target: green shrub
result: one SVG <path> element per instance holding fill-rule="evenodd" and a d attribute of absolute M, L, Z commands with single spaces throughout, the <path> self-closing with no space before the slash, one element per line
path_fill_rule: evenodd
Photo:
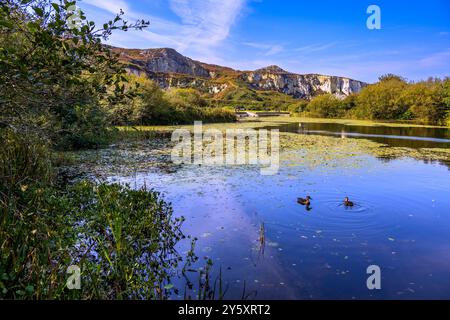
<path fill-rule="evenodd" d="M 306 111 L 307 110 L 308 102 L 309 101 L 304 100 L 300 100 L 299 102 L 291 104 L 289 106 L 287 110 L 292 114 L 300 114 Z"/>
<path fill-rule="evenodd" d="M 8 128 L 0 129 L 0 163 L 0 194 L 6 197 L 19 191 L 22 185 L 26 185 L 34 183 L 41 183 L 46 184 L 50 182 L 53 174 L 50 156 L 50 151 L 46 142 L 41 139 L 36 133 L 25 131 L 18 132 L 18 130 Z"/>
<path fill-rule="evenodd" d="M 402 103 L 400 98 L 402 93 L 407 86 L 407 83 L 402 80 L 395 78 L 389 78 L 376 84 L 365 87 L 358 96 L 357 101 L 357 106 L 354 110 L 354 113 L 357 118 L 375 120 L 391 120 L 398 119 L 408 110 L 408 106 Z"/>
<path fill-rule="evenodd" d="M 342 101 L 334 95 L 330 94 L 326 94 L 315 97 L 311 100 L 306 109 L 307 114 L 312 117 L 331 118 L 336 118 L 341 117 L 345 114 L 345 110 L 342 107 Z"/>
<path fill-rule="evenodd" d="M 183 257 L 175 249 L 177 243 L 185 237 L 181 231 L 182 217 L 174 218 L 170 205 L 163 201 L 159 193 L 145 189 L 133 190 L 124 186 L 81 182 L 73 186 L 63 190 L 37 183 L 22 185 L 21 190 L 12 197 L 0 196 L 0 299 L 164 299 L 178 289 L 172 286 L 172 279 L 198 258 L 191 251 Z M 66 288 L 67 268 L 73 264 L 81 268 L 81 290 L 70 290 Z"/>
<path fill-rule="evenodd" d="M 437 85 L 429 83 L 418 83 L 409 85 L 402 93 L 400 99 L 401 103 L 408 107 L 407 113 L 410 118 L 422 123 L 429 124 L 445 124 L 446 111 L 446 107 L 439 91 L 440 89 Z"/>

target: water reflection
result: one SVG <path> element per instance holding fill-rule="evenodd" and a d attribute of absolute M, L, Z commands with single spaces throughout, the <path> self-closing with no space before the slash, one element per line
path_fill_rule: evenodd
<path fill-rule="evenodd" d="M 140 173 L 133 177 L 116 177 L 112 179 L 137 185 L 145 184 L 163 192 L 168 200 L 172 202 L 175 212 L 186 217 L 185 232 L 198 237 L 197 252 L 204 258 L 212 258 L 215 267 L 213 277 L 218 277 L 219 267 L 228 289 L 225 299 L 241 299 L 244 289 L 249 298 L 272 299 L 353 299 L 450 298 L 450 257 L 447 253 L 450 248 L 450 173 L 445 167 L 435 164 L 426 164 L 413 160 L 401 159 L 384 163 L 378 160 L 368 161 L 364 167 L 347 171 L 337 168 L 330 171 L 306 170 L 296 167 L 283 166 L 277 176 L 260 176 L 257 168 L 221 168 L 186 166 L 173 173 Z M 382 270 L 382 291 L 369 291 L 366 286 L 366 267 L 372 264 L 378 264 Z M 297 196 L 311 194 L 313 210 L 307 211 L 296 202 Z M 348 196 L 357 204 L 352 208 L 345 208 L 342 204 L 343 196 Z"/>
<path fill-rule="evenodd" d="M 422 148 L 450 148 L 450 130 L 445 128 L 413 127 L 399 127 L 377 126 L 366 126 L 350 125 L 335 123 L 290 123 L 279 126 L 280 132 L 291 132 L 303 134 L 324 135 L 338 136 L 342 138 L 362 138 L 371 140 L 380 143 L 395 147 Z"/>

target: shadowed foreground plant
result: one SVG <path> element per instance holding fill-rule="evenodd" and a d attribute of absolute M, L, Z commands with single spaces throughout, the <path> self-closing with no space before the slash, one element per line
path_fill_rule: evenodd
<path fill-rule="evenodd" d="M 183 258 L 175 249 L 177 243 L 185 237 L 181 230 L 184 217 L 174 218 L 171 206 L 162 199 L 159 193 L 147 189 L 133 190 L 126 186 L 102 184 L 84 181 L 72 186 L 52 186 L 52 173 L 49 148 L 37 137 L 7 129 L 2 129 L 0 139 L 1 146 L 0 152 L 0 298 L 13 299 L 164 299 L 177 291 L 172 284 L 171 279 L 198 259 L 193 252 L 195 240 L 191 240 L 191 249 Z M 66 289 L 67 267 L 77 264 L 81 269 L 82 283 L 81 290 L 70 290 Z"/>
<path fill-rule="evenodd" d="M 194 253 L 183 258 L 175 249 L 176 244 L 185 237 L 180 229 L 184 218 L 174 218 L 170 205 L 163 201 L 158 193 L 146 190 L 132 190 L 127 187 L 118 185 L 96 184 L 84 181 L 64 192 L 51 187 L 41 187 L 37 184 L 30 185 L 12 197 L 1 197 L 0 202 L 1 217 L 0 232 L 0 298 L 67 299 L 164 299 L 177 290 L 171 284 L 171 278 L 177 275 L 178 270 L 189 265 L 197 259 Z M 67 276 L 66 271 L 71 264 L 81 267 L 81 290 L 69 290 L 65 288 Z"/>
<path fill-rule="evenodd" d="M 177 275 L 178 270 L 197 259 L 195 255 L 187 255 L 185 260 L 176 250 L 175 245 L 185 237 L 181 230 L 181 226 L 184 221 L 183 217 L 174 218 L 172 208 L 160 198 L 159 193 L 145 189 L 133 190 L 123 186 L 102 184 L 97 186 L 89 182 L 82 182 L 74 187 L 70 192 L 78 207 L 78 225 L 76 229 L 81 236 L 77 241 L 78 255 L 73 262 L 81 267 L 83 280 L 83 284 L 80 294 L 83 298 L 144 299 L 162 299 L 167 298 L 171 291 L 177 291 L 171 284 L 171 278 Z"/>

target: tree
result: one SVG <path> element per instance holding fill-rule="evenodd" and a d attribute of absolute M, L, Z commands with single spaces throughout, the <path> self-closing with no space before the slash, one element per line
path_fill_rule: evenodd
<path fill-rule="evenodd" d="M 104 137 L 108 130 L 102 105 L 115 103 L 124 97 L 123 77 L 125 70 L 102 41 L 108 38 L 114 30 L 143 29 L 149 24 L 145 21 L 129 24 L 121 18 L 123 11 L 97 30 L 93 21 L 88 21 L 82 12 L 78 13 L 78 24 L 73 24 L 73 9 L 77 2 L 64 0 L 53 2 L 49 0 L 3 0 L 0 4 L 0 120 L 4 125 L 36 130 L 50 138 L 54 143 L 68 147 L 79 147 L 95 145 L 99 137 Z"/>
<path fill-rule="evenodd" d="M 390 73 L 383 75 L 379 77 L 379 82 L 394 80 L 402 82 L 407 82 L 406 78 L 405 78 L 401 76 Z"/>
<path fill-rule="evenodd" d="M 180 108 L 187 108 L 192 107 L 203 108 L 208 106 L 208 101 L 196 90 L 191 88 L 187 89 L 179 88 L 175 88 L 169 90 L 166 95 L 168 99 L 175 107 Z"/>
<path fill-rule="evenodd" d="M 165 97 L 164 93 L 156 83 L 150 80 L 144 78 L 140 78 L 139 96 L 133 101 L 133 107 L 132 122 L 140 124 L 165 124 L 169 122 L 175 110 Z"/>
<path fill-rule="evenodd" d="M 357 101 L 357 106 L 354 110 L 354 115 L 359 118 L 375 120 L 392 119 L 399 119 L 409 108 L 400 102 L 400 97 L 403 91 L 407 87 L 407 83 L 400 79 L 393 77 L 391 78 L 387 78 L 375 84 L 365 87 L 358 96 Z"/>
<path fill-rule="evenodd" d="M 421 82 L 416 84 L 412 84 L 405 88 L 400 98 L 401 103 L 408 107 L 408 110 L 414 119 L 427 124 L 445 124 L 446 112 L 446 106 L 441 95 L 441 83 Z"/>
<path fill-rule="evenodd" d="M 301 113 L 307 110 L 308 102 L 307 100 L 300 100 L 299 102 L 290 104 L 288 107 L 288 111 L 295 114 L 297 113 Z"/>
<path fill-rule="evenodd" d="M 449 126 L 450 128 L 450 77 L 449 79 L 448 77 L 444 79 L 441 89 L 442 91 L 443 102 L 446 107 L 446 111 L 447 115 L 446 114 L 447 126 Z"/>
<path fill-rule="evenodd" d="M 306 111 L 309 115 L 314 117 L 331 118 L 335 118 L 343 116 L 344 112 L 342 108 L 342 101 L 334 95 L 330 94 L 323 94 L 325 95 L 320 95 L 312 99 L 308 105 Z"/>

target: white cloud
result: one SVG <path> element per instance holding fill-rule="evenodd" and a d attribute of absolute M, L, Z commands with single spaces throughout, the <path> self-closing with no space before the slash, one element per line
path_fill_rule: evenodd
<path fill-rule="evenodd" d="M 245 42 L 244 45 L 265 51 L 264 56 L 269 56 L 277 54 L 283 51 L 284 49 L 284 47 L 280 45 L 274 44 L 276 45 L 265 44 L 250 42 Z"/>
<path fill-rule="evenodd" d="M 419 62 L 421 66 L 426 67 L 448 67 L 450 59 L 450 48 L 445 51 L 434 53 L 426 57 L 422 58 Z"/>
<path fill-rule="evenodd" d="M 336 42 L 330 42 L 332 43 L 321 44 L 317 44 L 309 45 L 301 47 L 294 49 L 295 51 L 300 52 L 306 54 L 312 53 L 325 50 L 334 46 L 338 43 Z"/>
<path fill-rule="evenodd" d="M 126 47 L 154 48 L 159 47 L 171 47 L 196 59 L 204 59 L 209 62 L 217 63 L 221 62 L 220 56 L 220 45 L 228 38 L 231 29 L 245 7 L 246 0 L 169 0 L 169 8 L 180 20 L 169 20 L 156 17 L 140 12 L 133 11 L 131 0 L 83 0 L 82 3 L 88 5 L 87 7 L 82 5 L 83 9 L 89 9 L 92 16 L 104 18 L 104 12 L 117 14 L 122 9 L 125 13 L 124 18 L 130 20 L 144 19 L 150 21 L 150 27 L 140 32 L 129 32 L 125 35 L 114 33 L 109 42 L 119 44 Z M 103 19 L 95 19 L 103 22 Z"/>
<path fill-rule="evenodd" d="M 96 7 L 106 11 L 110 13 L 116 14 L 120 12 L 121 8 L 124 12 L 130 12 L 129 7 L 127 3 L 125 1 L 121 0 L 113 0 L 115 1 L 107 0 L 82 0 L 82 3 L 85 3 Z"/>
<path fill-rule="evenodd" d="M 229 0 L 225 1 L 221 0 L 170 0 L 170 9 L 182 20 L 181 31 L 185 48 L 192 46 L 200 46 L 200 48 L 208 49 L 217 45 L 227 38 L 230 32 L 231 27 L 234 23 L 241 12 L 246 0 Z"/>

